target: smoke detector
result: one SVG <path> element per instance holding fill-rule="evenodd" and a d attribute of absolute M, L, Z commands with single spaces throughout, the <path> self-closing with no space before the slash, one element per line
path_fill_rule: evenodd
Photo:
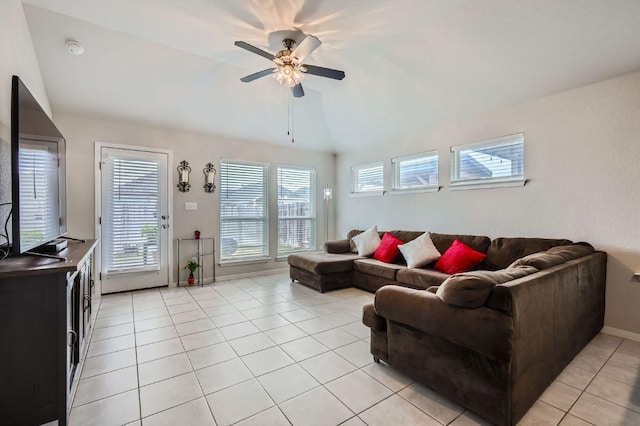
<path fill-rule="evenodd" d="M 79 42 L 72 40 L 68 40 L 65 45 L 68 51 L 73 54 L 76 55 L 80 55 L 84 52 L 84 48 Z"/>

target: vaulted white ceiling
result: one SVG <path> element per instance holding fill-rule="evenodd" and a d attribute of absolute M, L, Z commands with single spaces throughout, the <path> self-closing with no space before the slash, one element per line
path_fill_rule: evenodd
<path fill-rule="evenodd" d="M 308 75 L 303 82 L 307 96 L 294 102 L 296 147 L 339 152 L 395 143 L 438 124 L 569 89 L 640 69 L 640 0 L 240 0 L 24 0 L 26 16 L 53 113 L 60 112 L 111 118 L 150 125 L 277 144 L 291 144 L 286 134 L 288 90 L 269 77 L 243 84 L 239 77 L 270 67 L 269 61 L 232 45 L 239 39 L 274 53 L 282 47 L 267 40 L 272 31 L 296 28 L 316 36 L 324 43 L 305 62 L 346 71 L 346 78 L 341 82 Z M 69 55 L 63 43 L 72 38 L 83 44 L 86 52 L 80 56 Z"/>

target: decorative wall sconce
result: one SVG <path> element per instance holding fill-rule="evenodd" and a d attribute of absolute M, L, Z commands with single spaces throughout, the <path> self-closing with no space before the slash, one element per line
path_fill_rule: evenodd
<path fill-rule="evenodd" d="M 205 178 L 204 190 L 208 193 L 213 193 L 216 187 L 214 183 L 215 179 L 216 171 L 212 163 L 207 163 L 203 171 Z"/>
<path fill-rule="evenodd" d="M 188 192 L 191 186 L 189 182 L 189 176 L 191 171 L 191 167 L 187 161 L 183 160 L 177 168 L 178 174 L 178 182 L 177 187 L 180 192 Z"/>

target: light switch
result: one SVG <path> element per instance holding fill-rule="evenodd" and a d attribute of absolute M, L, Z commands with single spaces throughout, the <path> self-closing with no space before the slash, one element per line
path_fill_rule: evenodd
<path fill-rule="evenodd" d="M 197 202 L 185 202 L 185 210 L 197 210 Z"/>

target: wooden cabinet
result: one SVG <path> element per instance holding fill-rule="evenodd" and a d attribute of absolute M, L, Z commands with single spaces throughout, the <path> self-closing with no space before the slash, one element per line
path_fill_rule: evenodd
<path fill-rule="evenodd" d="M 77 374 L 88 343 L 91 322 L 92 280 L 92 257 L 96 242 L 92 240 L 84 243 L 70 242 L 68 248 L 59 254 L 67 258 L 66 262 L 30 256 L 9 257 L 0 263 L 0 425 L 18 424 L 37 425 L 57 420 L 59 425 L 67 425 L 72 392 L 77 382 Z"/>

